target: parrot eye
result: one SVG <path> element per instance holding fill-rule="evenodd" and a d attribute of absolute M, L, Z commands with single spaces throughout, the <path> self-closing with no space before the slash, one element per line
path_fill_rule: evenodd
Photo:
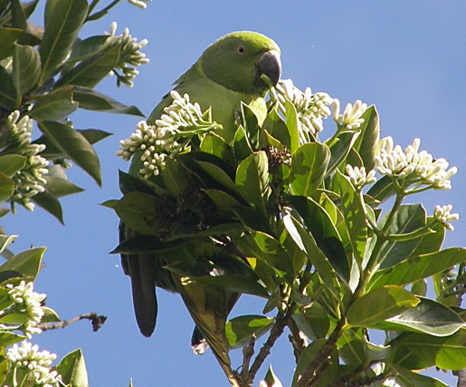
<path fill-rule="evenodd" d="M 246 54 L 246 50 L 244 46 L 240 45 L 236 47 L 236 53 L 238 56 L 242 56 Z"/>

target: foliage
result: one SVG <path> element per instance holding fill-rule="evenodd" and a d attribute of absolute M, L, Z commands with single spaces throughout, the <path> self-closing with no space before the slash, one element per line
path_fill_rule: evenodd
<path fill-rule="evenodd" d="M 108 75 L 115 75 L 118 84 L 132 85 L 132 81 L 138 72 L 135 67 L 148 62 L 140 50 L 148 41 L 135 42 L 126 28 L 122 36 L 116 36 L 116 23 L 112 24 L 110 33 L 84 38 L 78 36 L 85 23 L 102 18 L 119 0 L 113 2 L 100 10 L 95 10 L 100 0 L 95 0 L 90 4 L 85 0 L 48 0 L 45 5 L 44 27 L 40 27 L 28 21 L 39 0 L 23 3 L 18 0 L 6 0 L 0 2 L 0 120 L 0 200 L 11 204 L 13 212 L 17 203 L 32 211 L 35 203 L 42 207 L 63 223 L 63 216 L 59 198 L 79 192 L 83 189 L 68 181 L 65 172 L 72 160 L 101 185 L 100 163 L 92 145 L 111 134 L 99 129 L 75 129 L 68 117 L 79 108 L 96 111 L 143 116 L 135 106 L 126 106 L 94 90 L 95 86 Z M 32 141 L 33 122 L 42 134 Z M 132 1 L 139 6 L 146 6 L 140 1 Z M 2 207 L 0 212 L 3 216 L 8 210 Z"/>
<path fill-rule="evenodd" d="M 164 117 L 153 125 L 139 124 L 146 136 L 135 135 L 122 142 L 121 156 L 126 159 L 141 157 L 139 178 L 120 172 L 121 199 L 106 202 L 126 224 L 143 235 L 123 243 L 113 252 L 126 254 L 148 252 L 164 254 L 167 269 L 179 275 L 181 287 L 196 286 L 249 294 L 265 299 L 262 314 L 239 316 L 226 323 L 226 339 L 231 349 L 243 347 L 244 357 L 240 371 L 234 371 L 232 385 L 249 387 L 279 335 L 288 327 L 297 364 L 291 386 L 443 386 L 441 382 L 417 373 L 431 366 L 454 371 L 466 367 L 464 310 L 460 309 L 466 250 L 459 248 L 441 249 L 445 232 L 459 216 L 451 213 L 451 206 L 437 207 L 431 216 L 421 204 L 404 204 L 406 197 L 428 189 L 450 189 L 450 178 L 457 172 L 443 159 L 434 160 L 426 151 L 419 152 L 420 141 L 416 140 L 404 151 L 389 138 L 379 140 L 379 118 L 374 106 L 367 107 L 359 101 L 347 107 L 341 115 L 338 99 L 332 103 L 336 132 L 324 142 L 318 139 L 332 99 L 323 93 L 300 92 L 290 81 L 283 81 L 270 95 L 268 118 L 261 124 L 248 106 L 243 105 L 236 115 L 238 128 L 234 140 L 229 144 L 216 134 L 221 129 L 217 123 L 206 124 L 210 113 L 198 114 L 199 122 L 184 123 Z M 203 261 L 186 257 L 186 245 L 211 243 L 236 258 L 228 261 Z M 385 332 L 384 346 L 374 344 L 369 329 Z M 256 357 L 252 359 L 256 337 L 269 333 Z M 427 280 L 433 280 L 437 300 L 427 298 Z M 281 385 L 272 371 L 260 385 Z M 157 138 L 168 139 L 172 147 L 156 142 Z M 459 264 L 458 273 L 450 271 Z M 382 176 L 376 182 L 376 171 Z M 208 343 L 210 332 L 204 332 Z"/>

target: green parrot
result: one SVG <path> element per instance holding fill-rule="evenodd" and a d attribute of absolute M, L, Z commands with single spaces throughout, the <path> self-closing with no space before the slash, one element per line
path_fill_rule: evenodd
<path fill-rule="evenodd" d="M 217 132 L 228 144 L 233 140 L 237 127 L 235 123 L 235 111 L 241 108 L 241 101 L 249 105 L 260 121 L 264 121 L 267 113 L 265 97 L 269 87 L 260 76 L 266 75 L 275 86 L 281 74 L 280 49 L 276 43 L 264 35 L 253 32 L 235 32 L 224 36 L 208 47 L 194 65 L 175 82 L 175 90 L 181 95 L 188 94 L 191 101 L 199 103 L 203 112 L 211 107 L 212 119 L 224 127 Z M 229 368 L 229 361 L 224 334 L 224 329 L 226 318 L 237 298 L 227 295 L 224 291 L 195 284 L 186 286 L 182 285 L 180 276 L 166 269 L 167 257 L 160 254 L 121 254 L 123 270 L 131 279 L 134 306 L 137 322 L 141 333 L 147 337 L 151 336 L 155 328 L 158 310 L 155 289 L 157 287 L 180 293 L 197 326 L 221 363 Z M 228 258 L 227 254 L 218 247 L 201 243 L 199 247 L 190 247 L 186 252 L 186 256 L 195 261 L 204 259 L 211 260 Z M 163 113 L 163 109 L 174 101 L 168 93 L 151 113 L 147 124 L 153 124 Z M 120 228 L 120 243 L 139 237 L 139 233 L 121 223 Z M 137 176 L 139 161 L 133 159 L 130 174 Z"/>

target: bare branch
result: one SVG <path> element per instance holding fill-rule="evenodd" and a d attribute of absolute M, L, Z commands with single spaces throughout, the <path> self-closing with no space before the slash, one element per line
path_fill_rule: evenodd
<path fill-rule="evenodd" d="M 42 323 L 37 326 L 43 330 L 43 331 L 59 329 L 65 328 L 67 326 L 78 321 L 86 319 L 91 321 L 94 333 L 98 331 L 106 321 L 107 317 L 102 315 L 98 315 L 94 312 L 90 312 L 85 314 L 77 316 L 69 320 L 62 320 L 58 322 Z"/>

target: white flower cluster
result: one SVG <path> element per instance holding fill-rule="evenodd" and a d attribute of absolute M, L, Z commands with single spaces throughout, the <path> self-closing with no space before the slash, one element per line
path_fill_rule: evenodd
<path fill-rule="evenodd" d="M 453 207 L 452 205 L 448 205 L 444 206 L 437 205 L 434 211 L 434 219 L 443 224 L 445 228 L 453 232 L 454 228 L 449 222 L 457 221 L 459 218 L 459 214 L 457 213 L 453 213 L 452 215 L 451 211 Z"/>
<path fill-rule="evenodd" d="M 14 303 L 9 311 L 14 311 L 17 313 L 24 313 L 28 318 L 21 328 L 27 338 L 31 338 L 33 334 L 39 334 L 43 331 L 36 326 L 41 322 L 44 313 L 41 302 L 46 298 L 46 294 L 40 294 L 33 291 L 33 282 L 26 283 L 24 280 L 18 286 L 14 286 L 10 283 L 5 286 L 10 289 L 8 293 L 10 298 Z M 1 324 L 0 327 L 8 329 L 10 327 Z M 6 313 L 6 311 L 1 311 L 0 315 Z"/>
<path fill-rule="evenodd" d="M 147 8 L 147 4 L 146 3 L 153 1 L 151 0 L 128 0 L 130 4 L 132 4 L 138 7 L 138 8 L 145 9 Z"/>
<path fill-rule="evenodd" d="M 117 39 L 121 42 L 121 47 L 118 62 L 114 69 L 110 73 L 109 75 L 117 75 L 117 86 L 124 84 L 129 87 L 133 87 L 133 79 L 140 73 L 134 68 L 144 64 L 149 63 L 149 60 L 144 53 L 139 51 L 148 44 L 148 40 L 144 39 L 138 43 L 136 38 L 133 38 L 129 33 L 129 29 L 125 28 L 122 35 L 116 37 L 115 35 L 117 27 L 117 23 L 113 22 L 110 27 L 110 31 L 109 35 Z M 132 3 L 139 6 L 143 5 L 145 6 L 144 2 L 137 0 L 131 0 Z M 119 73 L 120 70 L 122 74 Z"/>
<path fill-rule="evenodd" d="M 416 138 L 411 145 L 406 148 L 404 152 L 399 145 L 394 146 L 393 140 L 390 136 L 380 140 L 380 146 L 379 153 L 376 157 L 376 163 L 378 172 L 400 180 L 407 179 L 407 186 L 414 184 L 412 191 L 418 188 L 422 185 L 436 189 L 447 190 L 451 188 L 450 178 L 457 173 L 457 168 L 453 167 L 447 170 L 449 163 L 443 158 L 434 160 L 431 154 L 424 151 L 419 152 L 420 140 Z"/>
<path fill-rule="evenodd" d="M 52 387 L 56 387 L 61 380 L 61 376 L 56 371 L 52 371 L 50 367 L 52 363 L 56 358 L 56 355 L 45 350 L 43 351 L 38 351 L 39 347 L 23 340 L 20 347 L 15 343 L 8 351 L 6 356 L 10 363 L 11 367 L 16 368 L 21 368 L 30 371 L 29 375 L 29 379 L 33 386 Z"/>
<path fill-rule="evenodd" d="M 313 94 L 310 88 L 308 86 L 303 92 L 293 85 L 291 78 L 286 80 L 280 80 L 276 88 L 278 94 L 277 96 L 280 103 L 280 108 L 283 113 L 285 112 L 284 104 L 286 98 L 295 106 L 298 116 L 300 126 L 313 135 L 323 130 L 323 119 L 327 117 L 331 114 L 330 109 L 327 107 L 332 103 L 333 99 L 326 93 L 321 92 Z"/>
<path fill-rule="evenodd" d="M 356 189 L 359 190 L 365 185 L 374 183 L 377 180 L 375 176 L 375 170 L 371 170 L 368 174 L 364 167 L 360 167 L 360 168 L 356 166 L 354 167 L 347 163 L 346 168 L 347 175 L 349 176 L 351 182 Z"/>
<path fill-rule="evenodd" d="M 340 114 L 340 101 L 337 99 L 333 99 L 333 111 L 334 121 L 340 126 L 346 129 L 351 130 L 359 128 L 364 121 L 361 117 L 367 108 L 367 104 L 361 102 L 361 100 L 357 100 L 354 104 L 348 103 L 345 108 L 343 114 Z"/>
<path fill-rule="evenodd" d="M 31 136 L 33 124 L 33 120 L 26 115 L 20 119 L 20 111 L 14 111 L 9 116 L 7 120 L 7 125 L 9 132 L 9 139 L 17 148 L 17 153 L 27 158 L 25 166 L 12 177 L 15 183 L 15 192 L 10 200 L 14 210 L 14 203 L 18 203 L 24 206 L 27 210 L 33 211 L 34 205 L 29 199 L 39 193 L 44 192 L 46 181 L 44 177 L 48 172 L 48 160 L 37 154 L 45 150 L 45 145 L 41 144 L 31 144 Z"/>
<path fill-rule="evenodd" d="M 220 127 L 214 122 L 204 120 L 199 103 L 191 103 L 187 94 L 182 97 L 174 89 L 169 93 L 173 99 L 173 103 L 164 109 L 164 113 L 155 123 L 155 125 L 149 125 L 144 121 L 138 122 L 136 131 L 128 139 L 120 141 L 120 149 L 116 155 L 127 161 L 138 151 L 142 152 L 141 160 L 143 165 L 138 173 L 146 179 L 153 175 L 157 176 L 165 164 L 166 157 L 175 155 L 185 148 L 189 143 L 190 138 L 194 135 L 205 133 Z"/>

